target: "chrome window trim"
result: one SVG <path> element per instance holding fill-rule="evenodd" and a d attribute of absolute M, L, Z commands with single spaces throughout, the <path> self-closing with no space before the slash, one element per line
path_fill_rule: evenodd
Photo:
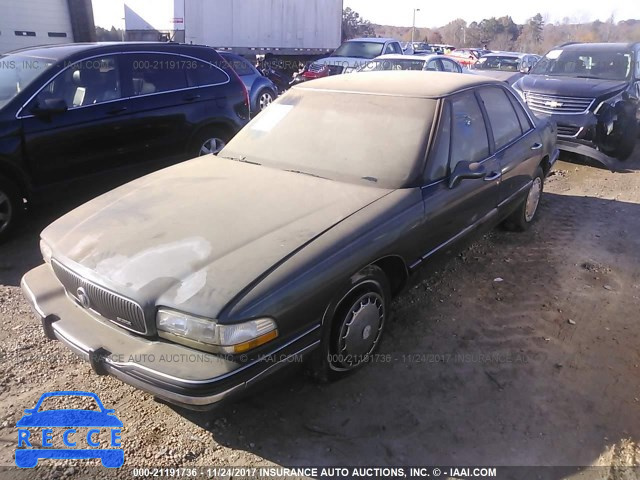
<path fill-rule="evenodd" d="M 68 108 L 68 111 L 73 111 L 84 108 L 97 106 L 131 99 L 178 92 L 224 85 L 230 83 L 231 78 L 227 72 L 209 61 L 203 59 L 180 53 L 147 51 L 142 50 L 138 51 L 114 52 L 100 54 L 80 59 L 65 67 L 54 75 L 25 102 L 16 113 L 15 118 L 19 120 L 23 119 L 34 118 L 36 115 L 31 115 L 19 116 L 30 102 L 36 97 L 53 81 L 60 75 L 78 63 L 98 58 L 109 56 L 141 54 L 153 54 L 179 56 L 204 63 L 208 64 L 224 73 L 227 78 L 225 82 L 216 83 L 171 90 L 167 91 L 124 97 L 95 104 Z"/>

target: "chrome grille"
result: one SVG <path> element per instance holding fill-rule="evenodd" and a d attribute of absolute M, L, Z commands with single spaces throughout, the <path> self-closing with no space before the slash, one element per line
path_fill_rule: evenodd
<path fill-rule="evenodd" d="M 579 133 L 581 129 L 580 127 L 564 125 L 557 124 L 557 129 L 558 136 L 571 137 L 576 137 Z"/>
<path fill-rule="evenodd" d="M 594 98 L 578 97 L 572 97 L 541 94 L 525 91 L 525 98 L 531 110 L 547 114 L 581 114 L 587 112 L 593 104 L 595 100 Z"/>
<path fill-rule="evenodd" d="M 144 312 L 141 306 L 131 300 L 109 291 L 104 288 L 90 282 L 63 266 L 54 260 L 52 260 L 52 267 L 56 276 L 63 286 L 68 294 L 81 304 L 81 300 L 78 297 L 78 289 L 83 288 L 90 303 L 89 308 L 100 315 L 125 328 L 140 333 L 146 333 L 146 328 Z"/>

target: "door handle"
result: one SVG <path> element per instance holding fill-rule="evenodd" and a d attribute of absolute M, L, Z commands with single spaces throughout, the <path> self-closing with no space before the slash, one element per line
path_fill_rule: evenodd
<path fill-rule="evenodd" d="M 502 173 L 500 172 L 491 172 L 491 173 L 483 179 L 486 181 L 491 181 L 499 179 L 502 175 Z"/>
<path fill-rule="evenodd" d="M 539 150 L 541 149 L 543 145 L 540 143 L 535 143 L 531 146 L 531 150 Z"/>
<path fill-rule="evenodd" d="M 127 110 L 127 107 L 118 107 L 111 109 L 106 112 L 109 115 L 113 115 L 121 113 Z"/>
<path fill-rule="evenodd" d="M 188 95 L 184 97 L 184 100 L 189 102 L 192 101 L 197 100 L 201 98 L 201 95 L 197 94 L 193 94 L 195 95 Z"/>

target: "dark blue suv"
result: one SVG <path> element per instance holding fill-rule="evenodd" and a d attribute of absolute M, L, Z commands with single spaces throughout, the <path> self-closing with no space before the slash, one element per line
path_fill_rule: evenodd
<path fill-rule="evenodd" d="M 5 237 L 24 210 L 24 200 L 31 204 L 50 199 L 53 192 L 67 191 L 69 182 L 98 183 L 114 177 L 116 171 L 146 172 L 195 156 L 217 152 L 249 120 L 249 101 L 246 89 L 237 75 L 215 50 L 202 46 L 167 43 L 99 43 L 95 44 L 73 44 L 25 49 L 0 56 L 0 240 Z"/>

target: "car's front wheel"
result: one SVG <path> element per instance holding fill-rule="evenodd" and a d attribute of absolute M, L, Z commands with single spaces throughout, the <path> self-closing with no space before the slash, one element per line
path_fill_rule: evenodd
<path fill-rule="evenodd" d="M 22 197 L 12 183 L 5 176 L 0 175 L 0 242 L 6 240 L 17 223 L 24 209 Z"/>
<path fill-rule="evenodd" d="M 526 198 L 521 203 L 513 214 L 505 220 L 504 225 L 506 229 L 514 231 L 526 231 L 533 223 L 537 219 L 540 203 L 544 189 L 544 173 L 541 167 L 538 167 L 528 191 Z"/>
<path fill-rule="evenodd" d="M 263 89 L 259 94 L 258 99 L 258 103 L 257 107 L 260 112 L 267 108 L 275 99 L 275 93 L 268 89 Z"/>
<path fill-rule="evenodd" d="M 326 331 L 320 348 L 311 364 L 313 377 L 321 381 L 327 381 L 337 379 L 363 366 L 371 360 L 371 356 L 379 345 L 389 313 L 390 291 L 389 283 L 383 271 L 378 266 L 368 266 L 353 277 L 356 279 L 352 286 L 338 301 L 331 320 L 326 325 Z"/>

